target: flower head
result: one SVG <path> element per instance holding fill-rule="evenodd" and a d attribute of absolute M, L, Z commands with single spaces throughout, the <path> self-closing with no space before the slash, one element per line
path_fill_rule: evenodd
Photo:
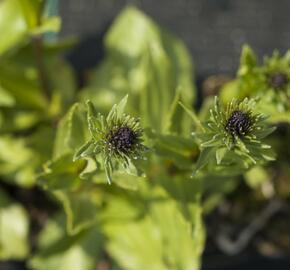
<path fill-rule="evenodd" d="M 264 65 L 260 67 L 261 72 L 263 80 L 262 81 L 261 91 L 260 92 L 261 100 L 266 101 L 268 107 L 274 105 L 277 109 L 279 113 L 284 112 L 290 109 L 290 102 L 289 104 L 290 96 L 290 65 L 289 54 L 282 57 L 278 52 L 274 52 L 271 57 L 266 57 L 264 61 Z"/>
<path fill-rule="evenodd" d="M 246 97 L 241 103 L 234 99 L 224 108 L 220 105 L 217 98 L 215 98 L 215 103 L 214 107 L 210 112 L 211 118 L 208 124 L 212 132 L 215 132 L 215 138 L 220 138 L 222 143 L 223 143 L 230 149 L 239 142 L 247 142 L 247 140 L 252 140 L 257 138 L 256 133 L 262 129 L 264 124 L 263 121 L 266 117 L 261 114 L 255 114 L 253 110 L 256 103 L 253 99 L 249 100 Z"/>
<path fill-rule="evenodd" d="M 264 65 L 261 68 L 262 72 L 264 75 L 264 79 L 265 87 L 276 91 L 280 91 L 284 92 L 285 95 L 290 95 L 290 62 L 287 56 L 283 57 L 277 52 L 274 52 L 272 56 L 273 57 L 266 57 L 264 61 Z"/>
<path fill-rule="evenodd" d="M 276 90 L 284 90 L 287 86 L 289 82 L 289 79 L 288 74 L 287 74 L 284 72 L 273 72 L 273 73 L 268 75 L 268 85 Z"/>
<path fill-rule="evenodd" d="M 237 78 L 223 87 L 220 95 L 223 101 L 229 101 L 234 97 L 240 99 L 242 99 L 246 97 L 259 98 L 260 101 L 258 105 L 260 111 L 270 116 L 268 120 L 270 122 L 278 122 L 285 121 L 289 122 L 290 100 L 290 51 L 284 55 L 280 55 L 278 51 L 274 51 L 271 56 L 266 56 L 261 66 L 258 62 L 255 54 L 248 45 L 244 46 L 242 51 L 239 70 L 238 68 Z"/>
<path fill-rule="evenodd" d="M 232 135 L 233 137 L 236 136 L 240 136 L 238 137 L 245 136 L 250 130 L 252 125 L 252 121 L 251 116 L 248 112 L 244 112 L 240 110 L 236 110 L 232 112 L 230 116 L 227 120 L 225 127 L 226 131 Z"/>
<path fill-rule="evenodd" d="M 120 151 L 120 153 L 128 154 L 133 150 L 136 145 L 139 138 L 142 133 L 135 130 L 125 124 L 126 125 L 122 125 L 114 127 L 110 130 L 106 137 L 106 142 L 110 151 L 116 151 L 117 155 Z"/>
<path fill-rule="evenodd" d="M 99 113 L 95 113 L 94 105 L 89 101 L 87 102 L 88 110 L 88 125 L 91 136 L 91 140 L 82 147 L 76 155 L 75 159 L 82 157 L 95 157 L 100 156 L 103 166 L 107 176 L 108 182 L 111 183 L 113 170 L 117 168 L 119 164 L 130 173 L 136 169 L 132 161 L 142 158 L 144 153 L 148 149 L 143 144 L 143 130 L 141 127 L 139 119 L 135 118 L 123 113 L 127 100 L 127 95 L 118 105 L 114 105 L 106 118 Z"/>
<path fill-rule="evenodd" d="M 275 129 L 267 126 L 265 122 L 266 117 L 262 114 L 253 112 L 256 105 L 256 100 L 246 98 L 240 102 L 234 99 L 224 107 L 219 104 L 217 96 L 213 107 L 210 111 L 210 120 L 205 124 L 203 132 L 197 135 L 201 142 L 201 150 L 210 153 L 214 153 L 218 165 L 227 164 L 233 166 L 237 166 L 242 169 L 247 168 L 257 163 L 273 159 L 273 154 L 269 145 L 263 144 L 261 140 L 266 136 L 272 132 Z"/>

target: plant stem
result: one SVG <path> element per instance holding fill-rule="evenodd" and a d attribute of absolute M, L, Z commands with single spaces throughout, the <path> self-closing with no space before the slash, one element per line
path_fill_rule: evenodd
<path fill-rule="evenodd" d="M 192 119 L 195 125 L 195 127 L 203 131 L 205 131 L 203 126 L 198 118 L 198 117 L 195 112 L 191 109 L 185 106 L 183 103 L 179 102 L 179 104 Z"/>
<path fill-rule="evenodd" d="M 38 76 L 40 85 L 44 94 L 48 101 L 50 101 L 51 95 L 51 87 L 49 79 L 47 75 L 47 72 L 44 59 L 43 46 L 43 41 L 42 36 L 43 35 L 39 34 L 32 38 L 32 42 L 35 55 L 36 64 L 38 71 Z M 41 22 L 42 12 L 45 5 L 45 1 L 42 1 L 39 8 L 38 12 L 37 21 L 37 26 L 41 27 Z"/>
<path fill-rule="evenodd" d="M 43 45 L 42 38 L 39 34 L 38 36 L 33 37 L 32 43 L 33 43 L 34 50 L 37 68 L 38 70 L 38 74 L 39 82 L 44 94 L 48 101 L 50 100 L 51 96 L 51 89 L 49 80 L 47 76 L 47 72 L 46 67 L 44 62 Z"/>

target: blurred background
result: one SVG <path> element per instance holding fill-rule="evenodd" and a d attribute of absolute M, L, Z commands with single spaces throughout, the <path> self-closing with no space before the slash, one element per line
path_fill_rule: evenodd
<path fill-rule="evenodd" d="M 72 59 L 78 68 L 94 64 L 102 54 L 102 37 L 118 13 L 127 5 L 132 4 L 138 7 L 164 28 L 183 40 L 189 49 L 194 60 L 198 77 L 202 78 L 209 75 L 222 73 L 233 74 L 238 64 L 242 44 L 247 43 L 257 52 L 258 56 L 269 54 L 276 48 L 283 54 L 289 47 L 290 41 L 290 23 L 289 16 L 290 2 L 286 0 L 275 1 L 271 0 L 257 1 L 225 0 L 120 0 L 61 0 L 59 10 L 62 20 L 61 36 L 65 37 L 73 35 L 81 38 L 83 46 L 79 46 L 78 54 Z"/>

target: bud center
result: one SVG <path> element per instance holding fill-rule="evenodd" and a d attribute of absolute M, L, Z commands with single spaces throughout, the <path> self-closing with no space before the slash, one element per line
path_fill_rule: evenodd
<path fill-rule="evenodd" d="M 231 115 L 227 121 L 225 128 L 227 132 L 234 136 L 234 135 L 241 136 L 245 135 L 249 130 L 252 124 L 252 122 L 249 114 L 241 111 L 239 110 L 235 110 L 237 111 L 233 111 Z"/>
<path fill-rule="evenodd" d="M 287 74 L 280 72 L 276 72 L 278 73 L 271 74 L 269 77 L 269 83 L 273 88 L 278 89 L 283 89 L 287 84 L 289 80 Z"/>
<path fill-rule="evenodd" d="M 130 151 L 133 147 L 136 142 L 138 137 L 136 133 L 130 128 L 126 126 L 122 127 L 121 127 L 114 132 L 109 134 L 108 139 L 108 143 L 115 149 L 121 152 L 126 153 Z"/>

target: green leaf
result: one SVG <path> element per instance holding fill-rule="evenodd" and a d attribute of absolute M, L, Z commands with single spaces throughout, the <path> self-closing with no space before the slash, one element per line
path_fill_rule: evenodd
<path fill-rule="evenodd" d="M 192 82 L 192 68 L 188 52 L 181 41 L 161 29 L 145 15 L 140 11 L 135 8 L 127 7 L 120 15 L 113 24 L 105 39 L 105 44 L 107 56 L 96 71 L 89 86 L 81 93 L 84 100 L 91 99 L 101 113 L 108 112 L 115 103 L 127 94 L 131 95 L 127 107 L 129 114 L 140 116 L 145 127 L 149 126 L 159 132 L 170 129 L 170 131 L 188 133 L 191 127 L 191 121 L 185 115 L 182 109 L 175 105 L 177 94 L 179 91 L 181 101 L 190 107 L 194 99 L 194 88 Z"/>
<path fill-rule="evenodd" d="M 171 104 L 167 115 L 167 119 L 165 121 L 164 128 L 164 132 L 166 133 L 170 132 L 170 130 L 174 129 L 174 124 L 175 126 L 174 120 L 174 116 L 176 113 L 178 109 L 178 101 L 180 100 L 181 96 L 180 97 L 181 93 L 180 89 L 179 87 L 176 91 L 175 96 Z"/>
<path fill-rule="evenodd" d="M 223 86 L 220 91 L 220 94 L 219 94 L 221 101 L 225 104 L 226 104 L 235 98 L 241 97 L 241 90 L 239 86 L 239 81 L 237 80 L 233 80 L 223 85 Z"/>
<path fill-rule="evenodd" d="M 90 100 L 87 100 L 86 104 L 87 106 L 87 121 L 88 127 L 91 137 L 95 139 L 96 140 L 98 140 L 97 134 L 96 130 L 101 130 L 106 123 L 105 119 L 104 119 L 103 115 L 97 114 L 95 110 L 95 108 L 93 104 Z M 114 105 L 107 117 L 107 118 L 115 112 L 116 105 Z"/>
<path fill-rule="evenodd" d="M 220 164 L 223 158 L 228 150 L 226 147 L 221 147 L 223 148 L 218 148 L 216 151 L 216 160 L 218 165 Z"/>
<path fill-rule="evenodd" d="M 118 210 L 119 204 L 123 209 L 118 211 L 119 218 L 112 214 L 106 217 L 104 224 L 104 231 L 108 240 L 107 247 L 108 252 L 118 263 L 122 268 L 130 270 L 145 270 L 150 269 L 154 270 L 171 269 L 199 269 L 200 265 L 199 258 L 204 246 L 204 234 L 202 225 L 200 208 L 196 206 L 191 209 L 191 221 L 186 220 L 179 210 L 177 203 L 153 189 L 150 190 L 152 200 L 154 200 L 154 193 L 156 197 L 154 203 L 148 202 L 148 209 L 146 215 L 138 219 L 134 218 L 134 205 L 129 201 L 123 199 L 121 203 L 119 198 L 111 199 L 108 206 Z M 156 198 L 160 198 L 159 202 Z"/>
<path fill-rule="evenodd" d="M 0 260 L 17 260 L 26 258 L 29 252 L 28 236 L 29 228 L 29 223 L 27 214 L 24 208 L 19 204 L 11 201 L 0 188 Z"/>
<path fill-rule="evenodd" d="M 261 152 L 262 157 L 266 160 L 269 161 L 274 161 L 276 158 L 276 154 L 273 149 L 263 149 Z"/>
<path fill-rule="evenodd" d="M 76 151 L 74 155 L 73 160 L 74 161 L 84 158 L 92 156 L 92 155 L 97 153 L 95 151 L 96 147 L 95 144 L 90 140 L 83 145 Z"/>
<path fill-rule="evenodd" d="M 31 34 L 36 35 L 37 35 L 48 32 L 59 32 L 59 31 L 61 27 L 61 21 L 60 17 L 54 16 L 53 17 L 45 18 L 42 21 L 42 22 L 41 26 L 34 28 L 31 32 Z"/>
<path fill-rule="evenodd" d="M 197 116 L 193 110 L 194 109 L 190 109 L 185 106 L 185 105 L 180 102 L 179 103 L 180 105 L 192 119 L 195 125 L 196 130 L 197 129 L 201 129 L 199 130 L 204 131 L 204 128 L 201 123 Z"/>
<path fill-rule="evenodd" d="M 23 139 L 18 139 L 6 136 L 2 136 L 0 139 L 0 174 L 8 180 L 18 184 L 22 186 L 27 186 L 25 187 L 31 186 L 34 182 L 34 169 L 35 159 L 34 161 L 35 156 L 32 150 L 27 147 Z"/>
<path fill-rule="evenodd" d="M 196 164 L 195 171 L 194 170 L 193 175 L 197 174 L 203 167 L 209 163 L 213 154 L 215 149 L 213 148 L 207 148 L 209 147 L 202 149 L 200 153 L 199 157 Z"/>
<path fill-rule="evenodd" d="M 116 107 L 117 115 L 118 117 L 122 117 L 124 113 L 125 108 L 127 103 L 128 97 L 128 95 L 126 95 L 119 103 Z"/>
<path fill-rule="evenodd" d="M 0 39 L 0 55 L 4 53 L 11 48 L 22 43 L 30 34 L 34 34 L 38 35 L 47 32 L 55 32 L 59 31 L 60 27 L 60 18 L 55 16 L 48 17 L 42 16 L 39 23 L 38 17 L 42 15 L 40 10 L 42 1 L 36 0 L 4 0 L 0 2 L 0 30 L 3 35 Z"/>
<path fill-rule="evenodd" d="M 4 0 L 0 2 L 0 31 L 2 34 L 0 38 L 0 55 L 2 54 L 15 45 L 21 41 L 25 35 L 26 31 L 26 24 L 25 20 L 22 15 L 22 11 L 19 3 L 22 1 L 14 0 Z"/>
<path fill-rule="evenodd" d="M 100 261 L 103 238 L 97 227 L 90 228 L 84 231 L 72 236 L 67 235 L 65 229 L 65 221 L 63 216 L 57 216 L 54 220 L 49 220 L 44 229 L 40 234 L 38 241 L 38 248 L 36 254 L 29 260 L 29 267 L 33 269 L 42 270 L 68 269 L 73 270 L 90 270 L 96 267 L 98 260 Z"/>
<path fill-rule="evenodd" d="M 262 139 L 266 137 L 272 133 L 276 130 L 276 127 L 264 127 L 263 129 L 256 131 L 255 130 L 255 135 L 260 139 Z"/>
<path fill-rule="evenodd" d="M 22 15 L 24 18 L 28 29 L 31 29 L 37 26 L 38 14 L 39 9 L 41 4 L 41 1 L 35 0 L 22 0 L 18 2 L 21 8 L 22 14 Z"/>
<path fill-rule="evenodd" d="M 112 165 L 110 161 L 106 160 L 105 160 L 104 164 L 104 168 L 108 184 L 111 184 L 112 182 L 112 174 L 113 170 L 112 169 Z"/>
<path fill-rule="evenodd" d="M 54 130 L 50 126 L 42 125 L 33 133 L 23 138 L 19 137 L 5 136 L 0 136 L 0 174 L 4 180 L 24 187 L 30 187 L 35 184 L 37 174 L 41 172 L 42 164 L 50 158 L 52 153 L 52 147 L 54 136 Z M 47 139 L 45 143 L 43 143 L 43 138 Z"/>
<path fill-rule="evenodd" d="M 166 159 L 166 160 L 170 160 L 174 162 L 177 166 L 184 169 L 192 167 L 193 164 L 199 153 L 199 150 L 195 140 L 191 138 L 185 138 L 180 136 L 170 135 L 164 135 L 153 133 L 152 134 L 148 134 L 151 138 L 155 140 L 154 145 L 155 150 L 156 154 Z"/>
<path fill-rule="evenodd" d="M 241 65 L 239 70 L 238 73 L 239 75 L 243 75 L 247 73 L 256 66 L 256 61 L 257 63 L 256 57 L 253 51 L 248 45 L 244 45 L 242 49 L 241 57 L 240 61 Z"/>
<path fill-rule="evenodd" d="M 144 177 L 140 177 L 133 174 L 123 173 L 125 172 L 119 171 L 115 171 L 113 174 L 114 183 L 118 186 L 125 189 L 133 190 L 137 190 L 139 186 L 140 182 L 145 180 Z"/>
<path fill-rule="evenodd" d="M 245 178 L 246 182 L 250 187 L 255 188 L 259 187 L 260 186 L 265 182 L 270 181 L 271 178 L 270 177 L 266 170 L 262 167 L 260 166 L 256 166 L 252 168 L 252 169 L 245 173 Z"/>
<path fill-rule="evenodd" d="M 61 156 L 75 151 L 81 147 L 87 139 L 88 135 L 86 131 L 86 125 L 85 114 L 81 107 L 79 103 L 75 103 L 59 123 L 57 131 L 55 143 L 54 148 L 54 152 L 53 157 L 55 159 Z"/>
<path fill-rule="evenodd" d="M 67 229 L 69 234 L 74 235 L 94 224 L 96 220 L 96 212 L 99 206 L 99 198 L 91 183 L 90 179 L 92 175 L 96 175 L 96 167 L 94 167 L 92 172 L 86 172 L 88 161 L 83 159 L 72 162 L 72 153 L 70 154 L 64 155 L 46 164 L 44 172 L 38 176 L 38 180 L 39 184 L 48 191 L 50 191 L 60 202 L 63 206 L 67 217 Z"/>
<path fill-rule="evenodd" d="M 34 126 L 39 122 L 42 117 L 42 116 L 39 112 L 35 111 L 30 111 L 19 109 L 13 107 L 11 108 L 2 108 L 0 111 L 1 115 L 0 124 L 0 129 L 1 133 L 11 133 L 26 130 Z"/>
<path fill-rule="evenodd" d="M 13 97 L 8 91 L 1 87 L 1 84 L 0 87 L 0 106 L 9 106 L 9 107 L 14 105 L 15 103 L 15 99 Z"/>
<path fill-rule="evenodd" d="M 15 99 L 15 104 L 21 108 L 30 109 L 34 109 L 38 110 L 43 109 L 47 106 L 47 102 L 39 86 L 37 78 L 35 69 L 31 68 L 23 67 L 17 63 L 10 61 L 0 61 L 0 83 L 3 89 L 10 93 L 10 95 Z"/>
<path fill-rule="evenodd" d="M 78 189 L 67 190 L 65 191 L 58 190 L 53 192 L 54 195 L 62 204 L 66 213 L 67 223 L 66 225 L 67 231 L 70 235 L 74 235 L 88 228 L 93 225 L 96 221 L 98 208 L 99 208 L 100 200 L 96 191 L 89 185 L 88 186 L 84 185 Z"/>
<path fill-rule="evenodd" d="M 50 108 L 50 112 L 52 116 L 57 115 L 57 116 L 61 113 L 65 113 L 73 103 L 75 100 L 76 88 L 76 82 L 75 75 L 73 71 L 71 66 L 65 61 L 59 57 L 59 51 L 52 51 L 54 47 L 51 48 L 49 47 L 45 48 L 44 52 L 45 56 L 47 71 L 49 77 L 52 90 L 52 94 Z M 58 42 L 54 46 L 60 45 Z"/>
<path fill-rule="evenodd" d="M 45 172 L 41 173 L 38 177 L 38 183 L 41 184 L 44 189 L 52 190 L 67 189 L 71 189 L 76 187 L 80 185 L 81 180 L 79 176 L 81 172 L 86 168 L 87 162 L 84 160 L 80 160 L 73 162 L 72 159 L 72 155 L 67 154 L 45 164 Z"/>

